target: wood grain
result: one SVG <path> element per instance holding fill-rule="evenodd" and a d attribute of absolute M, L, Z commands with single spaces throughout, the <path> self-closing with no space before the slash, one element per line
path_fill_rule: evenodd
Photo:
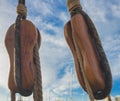
<path fill-rule="evenodd" d="M 101 70 L 100 64 L 99 62 L 99 58 L 96 50 L 93 43 L 92 39 L 89 34 L 88 28 L 84 19 L 82 15 L 80 14 L 76 14 L 76 15 L 72 17 L 70 22 L 69 22 L 65 25 L 64 30 L 65 37 L 72 52 L 74 59 L 76 70 L 78 77 L 79 81 L 81 85 L 84 89 L 85 90 L 86 90 L 84 82 L 80 68 L 84 68 L 85 72 L 85 74 L 88 80 L 93 91 L 94 92 L 101 91 L 105 89 L 105 79 Z M 73 34 L 75 39 L 75 40 L 80 52 L 83 64 L 83 67 L 80 67 L 79 63 L 77 59 L 77 55 L 75 50 L 73 41 L 72 36 Z"/>
<path fill-rule="evenodd" d="M 34 84 L 34 66 L 33 53 L 33 49 L 36 43 L 38 42 L 40 48 L 41 37 L 39 32 L 33 24 L 33 23 L 27 20 L 21 20 L 20 25 L 20 47 L 21 51 L 20 49 L 21 66 L 21 77 L 22 87 L 25 89 L 32 89 Z M 14 24 L 12 25 L 11 25 L 6 34 L 5 40 L 5 44 L 9 55 L 10 61 L 10 69 L 8 82 L 8 86 L 11 91 L 17 92 L 18 90 L 15 78 L 16 77 L 14 76 L 18 74 L 15 74 L 15 68 L 14 66 L 15 62 L 15 54 L 14 56 L 15 52 L 14 47 L 15 41 L 14 36 L 15 28 Z"/>

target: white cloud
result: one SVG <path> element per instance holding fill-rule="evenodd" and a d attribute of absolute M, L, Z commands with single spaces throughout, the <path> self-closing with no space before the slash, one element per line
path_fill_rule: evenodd
<path fill-rule="evenodd" d="M 120 65 L 118 61 L 120 61 L 119 57 L 120 53 L 120 44 L 119 46 L 120 42 L 119 31 L 118 25 L 119 26 L 118 20 L 117 20 L 114 18 L 112 18 L 114 14 L 114 17 L 120 18 L 120 2 L 118 1 L 114 1 L 116 2 L 112 4 L 111 2 L 106 1 L 106 2 L 105 4 L 103 0 L 100 0 L 96 2 L 95 0 L 89 0 L 91 1 L 86 0 L 85 1 L 81 1 L 83 8 L 92 19 L 95 24 L 97 25 L 96 27 L 98 30 L 98 32 L 100 35 L 103 46 L 103 48 L 104 48 L 107 55 L 107 57 L 109 61 L 112 73 L 114 79 L 118 78 L 118 77 L 120 74 L 120 72 L 118 70 Z M 110 19 L 109 17 L 110 15 Z"/>
<path fill-rule="evenodd" d="M 78 88 L 76 89 L 80 88 L 80 85 L 79 85 L 77 80 L 76 77 L 77 76 L 71 75 L 71 70 L 70 72 L 71 68 L 72 67 L 68 67 L 67 69 L 66 67 L 65 74 L 64 73 L 61 79 L 57 79 L 53 82 L 51 86 L 48 90 L 48 92 L 50 92 L 52 96 L 61 96 L 62 97 L 71 95 L 70 94 L 70 88 L 72 82 L 72 89 L 74 89 Z M 73 95 L 75 94 L 74 92 Z"/>
<path fill-rule="evenodd" d="M 116 6 L 115 4 L 111 6 L 112 14 L 116 17 L 120 18 L 120 4 L 119 2 Z"/>
<path fill-rule="evenodd" d="M 40 51 L 41 64 L 43 81 L 44 93 L 45 97 L 47 92 L 51 91 L 51 94 L 54 98 L 59 95 L 69 95 L 70 77 L 71 77 L 70 73 L 70 69 L 75 67 L 74 66 L 72 56 L 64 37 L 63 31 L 63 27 L 62 25 L 66 23 L 70 18 L 68 17 L 70 17 L 68 12 L 64 11 L 59 11 L 58 9 L 52 9 L 57 5 L 64 5 L 66 6 L 62 0 L 58 0 L 57 3 L 55 0 L 51 0 L 48 2 L 47 0 L 41 1 L 43 0 L 34 0 L 34 3 L 29 0 L 27 1 L 28 9 L 28 19 L 30 19 L 39 29 L 41 33 L 42 39 L 42 41 Z M 1 0 L 0 3 L 0 12 L 2 12 L 0 15 L 0 24 L 1 22 L 0 29 L 0 62 L 1 66 L 0 77 L 0 85 L 8 91 L 7 87 L 7 83 L 9 68 L 9 61 L 7 53 L 4 45 L 4 38 L 8 27 L 15 21 L 16 17 L 15 7 L 5 0 Z M 120 54 L 118 51 L 120 50 L 119 43 L 120 45 L 120 37 L 117 36 L 115 37 L 111 34 L 106 34 L 111 36 L 109 37 L 104 38 L 103 43 L 106 51 L 108 55 L 110 61 L 114 61 L 113 62 L 109 64 L 112 66 L 112 70 L 113 76 L 118 77 L 119 77 L 120 73 L 118 70 L 120 66 L 119 62 L 120 60 Z M 106 23 L 109 25 L 109 19 L 105 18 L 108 13 L 104 3 L 103 0 L 97 1 L 93 0 L 87 1 L 89 0 L 83 0 L 85 1 L 81 1 L 83 5 L 83 9 L 89 14 L 95 23 Z M 54 16 L 58 20 L 62 21 L 62 24 L 58 26 L 52 22 L 47 21 L 49 18 L 45 20 L 44 18 L 48 16 L 53 17 L 53 21 L 54 21 Z M 120 17 L 119 13 L 120 9 L 118 6 L 114 5 L 111 8 L 113 12 L 114 16 Z M 73 78 L 73 89 L 79 89 L 80 87 L 79 83 L 78 82 L 76 74 Z M 60 73 L 64 68 L 64 73 L 59 77 Z M 47 30 L 51 30 L 51 31 L 56 34 L 50 34 Z M 108 26 L 108 30 L 109 28 L 113 34 L 113 31 L 110 26 Z M 74 75 L 75 74 L 75 70 L 73 70 Z M 54 10 L 58 10 L 56 13 Z M 80 98 L 78 98 L 74 101 L 76 101 Z M 2 98 L 1 95 L 0 93 L 0 98 Z M 36 15 L 36 13 L 38 14 L 40 15 Z M 118 53 L 114 53 L 117 51 Z M 74 94 L 77 92 L 73 92 Z M 118 56 L 116 57 L 113 56 Z M 4 101 L 6 100 L 1 100 Z"/>
<path fill-rule="evenodd" d="M 115 62 L 114 60 L 114 64 L 113 62 L 112 67 L 113 65 L 112 70 L 113 78 L 116 79 L 116 78 L 120 78 L 120 71 L 118 71 L 120 67 L 120 53 L 118 57 L 115 58 L 117 58 Z"/>
<path fill-rule="evenodd" d="M 62 40 L 61 42 L 61 39 L 57 39 L 59 38 L 49 36 L 48 38 L 48 36 L 46 37 L 47 36 L 43 37 L 42 41 L 43 39 L 43 41 L 40 51 L 41 56 L 41 60 L 43 75 L 43 85 L 44 83 L 46 87 L 50 87 L 47 85 L 50 85 L 56 82 L 57 78 L 57 75 L 60 69 L 64 67 L 59 67 L 63 64 L 66 64 L 64 63 L 65 57 L 66 57 L 68 53 L 67 52 L 64 44 Z"/>
<path fill-rule="evenodd" d="M 7 85 L 8 75 L 9 65 L 9 61 L 7 57 L 8 56 L 6 50 L 5 49 L 1 49 L 0 54 L 0 63 L 1 61 L 0 65 L 1 63 L 1 68 L 2 68 L 0 72 L 0 76 L 1 74 L 0 79 L 0 86 L 4 87 L 4 88 L 8 89 Z"/>
<path fill-rule="evenodd" d="M 16 14 L 13 12 L 13 9 L 14 7 L 10 5 L 7 1 L 3 0 L 1 1 L 0 2 L 0 13 L 1 11 L 0 16 L 0 24 L 1 22 L 0 29 L 0 62 L 1 66 L 0 67 L 1 67 L 0 74 L 1 75 L 0 78 L 0 86 L 1 86 L 7 90 L 8 89 L 7 84 L 8 78 L 9 66 L 9 62 L 8 55 L 6 49 L 4 45 L 4 42 L 5 36 L 9 26 L 10 26 L 10 24 L 14 23 L 15 16 L 12 16 Z"/>
<path fill-rule="evenodd" d="M 53 15 L 52 9 L 52 5 L 51 7 L 50 3 L 40 0 L 34 0 L 34 2 L 32 2 L 29 0 L 27 2 L 30 8 L 28 8 L 28 11 L 32 11 L 34 14 L 35 12 L 40 14 L 44 16 L 51 15 Z"/>
<path fill-rule="evenodd" d="M 92 21 L 99 22 L 106 22 L 107 18 L 106 20 L 106 14 L 107 12 L 105 7 L 104 6 L 104 2 L 101 0 L 100 0 L 96 2 L 95 0 L 89 0 L 91 1 L 88 0 L 84 0 L 86 1 L 81 1 L 81 3 L 84 11 L 85 10 L 89 16 L 94 20 Z"/>
<path fill-rule="evenodd" d="M 63 23 L 64 25 L 70 18 L 70 16 L 65 13 L 67 12 L 60 12 L 59 18 Z"/>
<path fill-rule="evenodd" d="M 118 33 L 118 36 L 116 33 L 114 36 L 110 36 L 106 37 L 103 43 L 105 50 L 107 54 L 107 55 L 110 65 L 113 77 L 115 78 L 119 78 L 120 72 L 118 71 L 120 66 L 120 61 L 119 63 L 120 59 L 120 44 L 119 46 L 120 42 L 120 38 Z"/>

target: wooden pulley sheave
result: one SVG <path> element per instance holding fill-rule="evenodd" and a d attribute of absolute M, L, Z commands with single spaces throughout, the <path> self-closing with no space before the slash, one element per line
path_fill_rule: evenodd
<path fill-rule="evenodd" d="M 67 42 L 72 52 L 74 59 L 75 66 L 77 74 L 78 79 L 82 87 L 89 95 L 91 101 L 92 101 L 95 99 L 103 99 L 109 95 L 111 91 L 112 85 L 112 77 L 110 67 L 103 48 L 99 37 L 96 29 L 93 23 L 89 17 L 83 10 L 79 0 L 67 0 L 67 5 L 71 16 L 71 20 L 67 22 L 65 26 L 64 27 L 64 34 Z"/>
<path fill-rule="evenodd" d="M 5 45 L 9 55 L 10 63 L 10 69 L 9 73 L 8 86 L 10 90 L 11 94 L 11 101 L 15 101 L 15 94 L 18 93 L 23 96 L 30 96 L 33 92 L 33 95 L 34 101 L 43 101 L 42 90 L 42 80 L 41 71 L 39 54 L 39 50 L 41 42 L 41 38 L 39 30 L 38 30 L 32 22 L 26 19 L 27 15 L 27 9 L 25 5 L 25 0 L 19 0 L 18 2 L 17 11 L 18 15 L 16 19 L 16 22 L 10 26 L 6 34 L 5 41 Z"/>

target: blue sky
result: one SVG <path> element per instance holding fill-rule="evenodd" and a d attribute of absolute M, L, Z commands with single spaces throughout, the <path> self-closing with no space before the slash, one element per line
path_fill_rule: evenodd
<path fill-rule="evenodd" d="M 77 79 L 74 67 L 74 62 L 69 48 L 66 42 L 64 37 L 64 33 L 63 29 L 66 22 L 70 20 L 70 16 L 67 9 L 66 4 L 66 0 L 36 0 L 32 1 L 30 0 L 26 0 L 26 5 L 28 10 L 28 14 L 27 19 L 31 20 L 36 26 L 40 31 L 42 37 L 42 41 L 40 50 L 41 64 L 42 69 L 43 85 L 44 97 L 44 101 L 48 101 L 48 98 L 50 94 L 51 101 L 55 101 L 53 100 L 60 98 L 58 97 L 66 99 L 65 98 L 69 97 L 69 93 L 70 89 L 69 89 L 71 77 L 71 67 L 73 71 L 73 88 L 72 86 L 73 91 L 72 93 L 74 101 L 89 101 L 88 98 L 87 94 L 82 90 L 77 80 Z M 94 23 L 97 29 L 99 34 L 110 65 L 113 77 L 113 88 L 111 92 L 111 96 L 116 96 L 120 95 L 120 70 L 119 72 L 120 64 L 120 0 L 81 0 L 81 3 L 85 12 L 90 16 Z M 14 23 L 17 15 L 16 12 L 17 0 L 0 0 L 0 55 L 0 69 L 1 67 L 0 74 L 0 95 L 1 101 L 8 101 L 9 97 L 9 90 L 7 86 L 7 82 L 9 70 L 9 62 L 8 55 L 5 48 L 4 43 L 5 34 L 10 25 Z M 32 101 L 32 96 L 28 98 L 24 98 L 27 100 Z"/>

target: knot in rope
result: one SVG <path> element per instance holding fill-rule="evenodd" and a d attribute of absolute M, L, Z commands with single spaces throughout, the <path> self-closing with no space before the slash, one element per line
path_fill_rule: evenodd
<path fill-rule="evenodd" d="M 82 9 L 82 7 L 79 0 L 67 0 L 67 6 L 69 10 L 69 12 L 71 12 L 75 9 L 78 8 Z"/>
<path fill-rule="evenodd" d="M 19 14 L 20 14 L 26 17 L 27 15 L 27 9 L 25 5 L 20 3 L 21 4 L 18 4 L 16 12 Z"/>

